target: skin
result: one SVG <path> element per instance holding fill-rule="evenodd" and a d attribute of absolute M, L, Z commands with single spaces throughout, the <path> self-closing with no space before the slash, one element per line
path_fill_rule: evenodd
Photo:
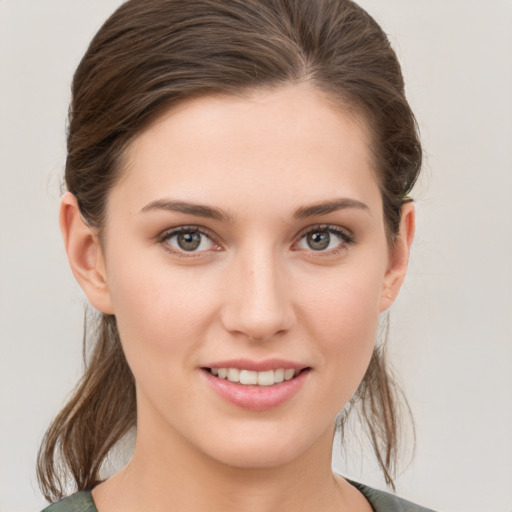
<path fill-rule="evenodd" d="M 116 316 L 125 353 L 136 380 L 138 420 L 135 454 L 127 467 L 92 491 L 99 512 L 184 510 L 298 511 L 302 510 L 371 511 L 370 506 L 356 489 L 331 472 L 331 452 L 335 418 L 358 387 L 371 357 L 380 313 L 389 307 L 397 295 L 405 275 L 414 226 L 413 205 L 404 205 L 399 236 L 391 248 L 386 237 L 380 194 L 370 150 L 370 136 L 363 121 L 333 105 L 325 95 L 306 83 L 253 93 L 245 97 L 219 96 L 190 100 L 169 112 L 135 139 L 128 152 L 123 176 L 110 193 L 102 239 L 81 220 L 75 199 L 69 192 L 62 199 L 61 224 L 71 268 L 93 307 Z M 210 388 L 200 367 L 212 362 L 239 357 L 258 361 L 275 357 L 295 361 L 311 368 L 299 392 L 282 405 L 263 411 L 250 411 L 227 402 Z M 176 236 L 164 239 L 174 227 L 197 225 L 208 234 L 197 252 L 180 251 Z M 216 218 L 159 207 L 171 200 L 219 208 L 227 218 Z M 305 232 L 327 233 L 327 229 L 340 229 L 353 240 L 348 242 L 332 230 L 327 250 L 312 250 Z M 350 201 L 334 211 L 296 217 L 297 210 L 342 199 Z"/>

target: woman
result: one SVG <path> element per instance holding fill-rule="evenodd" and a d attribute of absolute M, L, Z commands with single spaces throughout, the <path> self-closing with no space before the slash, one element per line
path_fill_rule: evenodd
<path fill-rule="evenodd" d="M 380 465 L 391 486 L 397 446 L 397 425 L 395 396 L 380 350 L 374 346 L 380 315 L 390 307 L 403 282 L 414 231 L 414 208 L 408 196 L 420 170 L 421 154 L 414 118 L 406 101 L 400 67 L 383 31 L 361 8 L 347 0 L 280 0 L 224 1 L 130 0 L 118 9 L 96 35 L 75 73 L 69 127 L 65 193 L 62 199 L 60 221 L 71 269 L 99 316 L 97 336 L 87 369 L 73 397 L 49 429 L 39 455 L 39 478 L 47 499 L 61 498 L 68 474 L 79 492 L 49 507 L 47 511 L 226 510 L 285 510 L 354 511 L 425 510 L 398 498 L 346 480 L 331 473 L 331 448 L 336 422 L 342 429 L 349 411 L 359 403 Z M 136 425 L 134 456 L 122 470 L 102 482 L 101 467 L 114 445 Z"/>

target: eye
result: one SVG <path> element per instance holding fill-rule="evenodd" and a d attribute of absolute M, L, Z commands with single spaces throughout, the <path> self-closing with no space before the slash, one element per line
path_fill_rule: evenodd
<path fill-rule="evenodd" d="M 331 252 L 335 253 L 343 249 L 348 245 L 354 242 L 353 237 L 340 228 L 335 226 L 320 226 L 311 229 L 302 235 L 297 244 L 297 247 L 301 250 L 309 250 L 317 252 Z"/>
<path fill-rule="evenodd" d="M 214 243 L 212 239 L 205 233 L 200 228 L 184 226 L 166 232 L 160 240 L 160 242 L 166 245 L 167 250 L 184 253 L 195 253 L 212 250 L 218 250 L 218 245 Z"/>

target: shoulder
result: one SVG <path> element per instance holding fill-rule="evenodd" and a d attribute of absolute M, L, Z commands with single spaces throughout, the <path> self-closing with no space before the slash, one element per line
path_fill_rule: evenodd
<path fill-rule="evenodd" d="M 422 507 L 411 502 L 384 491 L 378 490 L 359 483 L 347 480 L 362 493 L 372 506 L 375 512 L 433 512 L 432 510 Z"/>
<path fill-rule="evenodd" d="M 90 491 L 81 491 L 48 506 L 41 512 L 98 512 L 93 501 L 92 496 Z"/>

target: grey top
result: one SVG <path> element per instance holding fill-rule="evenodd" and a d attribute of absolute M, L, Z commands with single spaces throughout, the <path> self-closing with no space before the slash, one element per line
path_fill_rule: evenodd
<path fill-rule="evenodd" d="M 359 483 L 347 480 L 362 493 L 371 505 L 375 512 L 434 512 L 431 510 L 417 505 L 386 492 L 375 489 Z M 98 512 L 96 508 L 90 491 L 87 490 L 76 493 L 53 504 L 45 508 L 42 512 Z"/>

